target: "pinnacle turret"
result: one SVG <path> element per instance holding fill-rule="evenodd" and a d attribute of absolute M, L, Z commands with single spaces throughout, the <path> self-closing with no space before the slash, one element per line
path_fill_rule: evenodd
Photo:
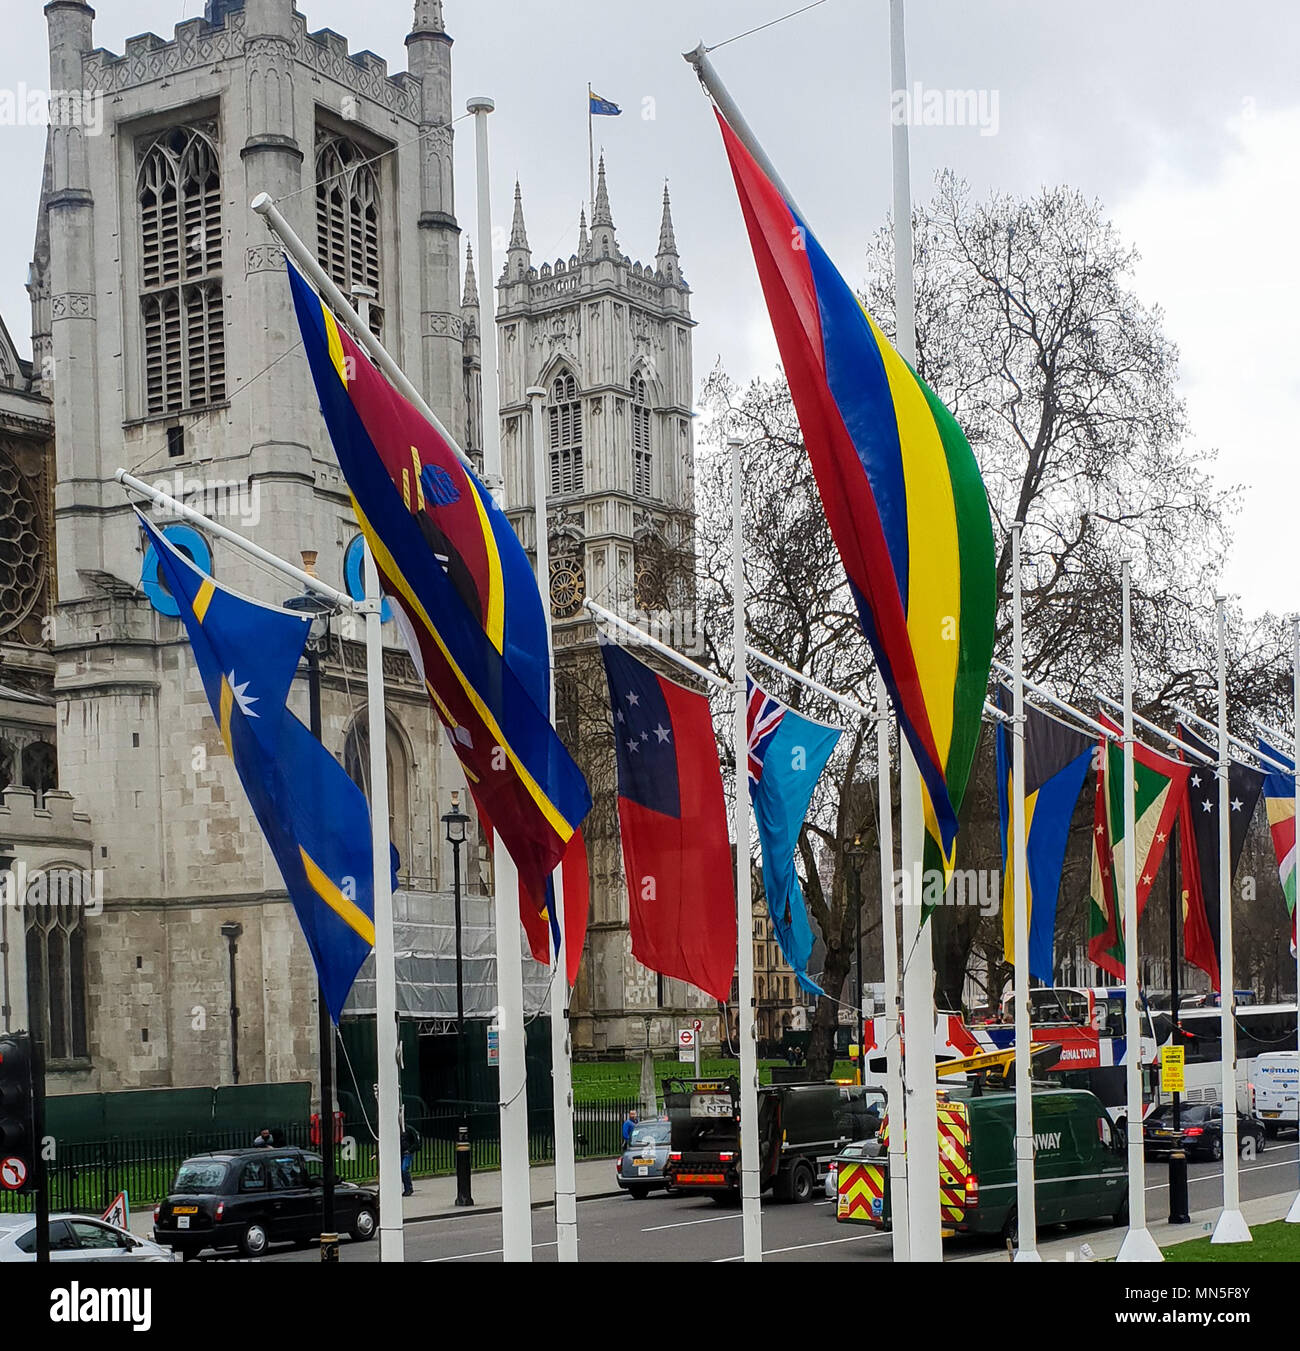
<path fill-rule="evenodd" d="M 466 249 L 466 264 L 462 308 L 477 310 L 479 303 L 479 297 L 474 266 L 472 245 L 467 240 Z"/>
<path fill-rule="evenodd" d="M 593 211 L 590 253 L 593 258 L 620 258 L 621 254 L 617 243 L 607 187 L 603 152 L 599 161 L 596 191 Z"/>

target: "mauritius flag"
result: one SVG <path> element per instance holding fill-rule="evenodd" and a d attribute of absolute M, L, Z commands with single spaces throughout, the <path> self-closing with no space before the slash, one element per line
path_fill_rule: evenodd
<path fill-rule="evenodd" d="M 1092 757 L 1093 747 L 1090 737 L 1041 710 L 1026 705 L 1024 731 L 1026 881 L 1025 892 L 1029 915 L 1029 974 L 1050 985 L 1054 983 L 1054 939 L 1058 898 L 1070 825 Z M 1003 892 L 1004 960 L 1015 962 L 1014 861 L 1012 843 L 1013 749 L 1006 724 L 998 722 L 996 736 L 999 808 L 1004 876 Z M 1004 710 L 1010 711 L 1010 692 L 1000 686 L 999 701 Z"/>
<path fill-rule="evenodd" d="M 815 786 L 841 735 L 841 729 L 803 717 L 761 688 L 747 676 L 748 701 L 747 712 L 748 769 L 753 805 L 762 852 L 764 889 L 777 943 L 801 986 L 817 996 L 825 993 L 806 972 L 814 943 L 803 892 L 794 865 L 794 854 Z"/>
<path fill-rule="evenodd" d="M 1089 959 L 1118 979 L 1124 980 L 1125 947 L 1123 922 L 1125 899 L 1124 830 L 1124 756 L 1118 740 L 1120 728 L 1103 713 L 1098 720 L 1115 735 L 1100 743 L 1094 815 L 1090 917 Z M 1140 743 L 1134 743 L 1136 897 L 1140 918 L 1184 799 L 1189 765 L 1161 755 Z"/>
<path fill-rule="evenodd" d="M 1296 830 L 1294 773 L 1271 771 L 1265 775 L 1263 790 L 1269 827 L 1279 871 L 1279 876 L 1291 922 L 1291 949 L 1294 956 L 1296 949 Z M 1294 761 L 1262 740 L 1258 744 L 1262 754 L 1277 762 L 1294 767 Z"/>
<path fill-rule="evenodd" d="M 729 997 L 737 950 L 737 918 L 725 800 L 708 698 L 662 677 L 615 644 L 601 642 L 610 697 L 617 766 L 619 819 L 628 896 L 633 957 L 650 970 L 688 982 L 722 1002 Z"/>
<path fill-rule="evenodd" d="M 288 272 L 303 341 L 324 416 L 355 511 L 416 666 L 461 763 L 481 818 L 498 833 L 518 867 L 521 885 L 540 910 L 547 882 L 591 805 L 585 780 L 550 724 L 546 617 L 532 567 L 504 512 L 444 439 L 381 375 L 291 264 Z"/>
<path fill-rule="evenodd" d="M 833 538 L 841 556 L 863 627 L 882 672 L 903 733 L 917 762 L 926 792 L 926 823 L 949 868 L 952 864 L 958 813 L 975 753 L 992 654 L 995 601 L 994 550 L 986 492 L 972 451 L 954 417 L 883 336 L 806 225 L 719 113 L 719 120 L 782 361 Z"/>

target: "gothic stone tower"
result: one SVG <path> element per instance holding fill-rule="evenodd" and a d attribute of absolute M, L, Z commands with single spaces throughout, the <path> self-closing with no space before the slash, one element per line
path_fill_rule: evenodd
<path fill-rule="evenodd" d="M 54 407 L 58 605 L 54 647 L 59 783 L 94 820 L 94 867 L 103 871 L 104 911 L 72 939 L 85 975 L 85 1001 L 66 991 L 61 1006 L 86 1024 L 81 1053 L 55 1059 L 59 1089 L 224 1083 L 232 1076 L 230 1005 L 237 1004 L 240 1079 L 308 1078 L 314 1073 L 315 977 L 280 879 L 215 732 L 179 622 L 160 614 L 140 595 L 141 537 L 113 472 L 120 465 L 193 496 L 195 504 L 284 556 L 315 549 L 321 577 L 342 586 L 344 551 L 358 534 L 303 359 L 280 251 L 247 203 L 268 191 L 340 286 L 370 303 L 370 322 L 457 435 L 465 428 L 465 379 L 452 173 L 450 47 L 440 0 L 416 0 L 405 73 L 389 76 L 384 60 L 327 30 L 311 34 L 291 0 L 208 0 L 205 16 L 178 24 L 171 38 L 132 37 L 121 57 L 94 47 L 92 7 L 82 0 L 47 3 L 51 87 L 102 101 L 102 130 L 71 122 L 51 126 L 32 275 L 35 368 Z M 447 787 L 460 783 L 396 634 L 386 655 L 394 834 L 410 890 L 437 888 L 444 866 L 436 821 Z M 356 635 L 336 629 L 324 665 L 324 742 L 350 766 L 363 763 L 363 665 Z M 283 601 L 287 587 L 228 546 L 206 540 L 220 581 L 259 599 Z M 230 989 L 227 944 L 239 925 L 236 989 Z M 305 689 L 297 687 L 293 706 L 305 720 Z"/>
<path fill-rule="evenodd" d="M 504 471 L 512 517 L 527 547 L 535 546 L 529 387 L 544 388 L 543 433 L 549 480 L 548 504 L 552 610 L 556 620 L 557 722 L 590 779 L 595 804 L 586 829 L 592 884 L 589 942 L 572 1007 L 575 1050 L 613 1051 L 643 1047 L 648 1031 L 655 1046 L 671 1045 L 679 1018 L 704 1015 L 707 1039 L 716 1039 L 716 1011 L 696 989 L 645 970 L 631 955 L 627 898 L 619 851 L 607 696 L 593 629 L 580 608 L 584 595 L 639 622 L 657 618 L 670 642 L 689 646 L 696 618 L 690 581 L 694 500 L 692 430 L 692 320 L 665 187 L 658 250 L 653 266 L 634 262 L 622 252 L 615 231 L 602 156 L 590 230 L 583 211 L 575 254 L 533 266 L 518 184 L 505 267 L 496 285 Z"/>

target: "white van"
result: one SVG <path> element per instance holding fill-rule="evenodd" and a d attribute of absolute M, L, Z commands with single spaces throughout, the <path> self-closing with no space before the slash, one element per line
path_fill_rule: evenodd
<path fill-rule="evenodd" d="M 1262 1119 L 1269 1134 L 1273 1134 L 1283 1125 L 1296 1126 L 1300 1106 L 1300 1052 L 1294 1050 L 1282 1052 L 1267 1052 L 1256 1057 L 1250 1079 L 1254 1113 Z"/>

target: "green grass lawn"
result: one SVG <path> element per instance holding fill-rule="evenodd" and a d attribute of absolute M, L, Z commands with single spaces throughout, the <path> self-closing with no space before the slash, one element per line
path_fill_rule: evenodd
<path fill-rule="evenodd" d="M 1167 1260 L 1177 1262 L 1300 1262 L 1300 1224 L 1288 1224 L 1283 1220 L 1257 1226 L 1252 1229 L 1253 1242 L 1246 1244 L 1227 1244 L 1213 1245 L 1208 1237 L 1177 1244 L 1162 1249 Z"/>
<path fill-rule="evenodd" d="M 619 1062 L 575 1062 L 573 1066 L 574 1104 L 591 1104 L 635 1098 L 639 1095 L 641 1068 L 639 1061 Z M 661 1094 L 663 1081 L 666 1077 L 692 1077 L 693 1066 L 666 1058 L 655 1061 L 656 1092 Z M 701 1075 L 712 1077 L 739 1076 L 739 1062 L 734 1059 L 702 1060 Z M 759 1061 L 760 1083 L 765 1084 L 771 1082 L 771 1069 L 775 1066 L 785 1066 L 784 1060 Z M 851 1079 L 854 1067 L 848 1062 L 836 1062 L 833 1077 Z"/>

